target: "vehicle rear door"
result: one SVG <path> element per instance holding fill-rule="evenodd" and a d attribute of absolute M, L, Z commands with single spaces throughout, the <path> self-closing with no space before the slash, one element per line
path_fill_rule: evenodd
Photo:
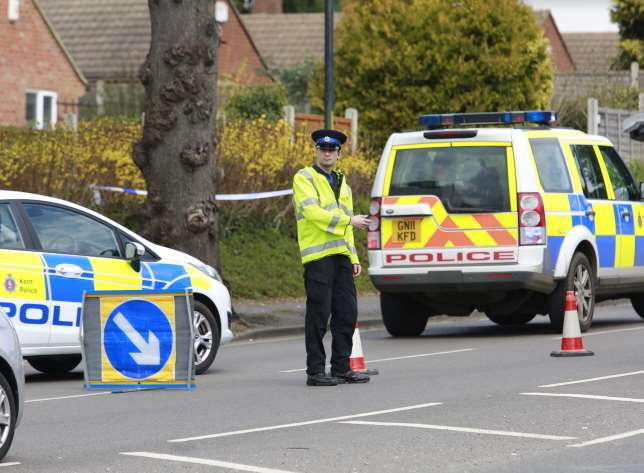
<path fill-rule="evenodd" d="M 14 205 L 8 201 L 0 202 L 0 304 L 11 319 L 19 338 L 21 346 L 26 348 L 46 346 L 49 339 L 50 327 L 49 322 L 48 289 L 41 255 L 34 250 L 28 234 L 20 224 L 20 216 Z"/>
<path fill-rule="evenodd" d="M 518 256 L 518 235 L 516 183 L 513 152 L 511 142 L 452 141 L 394 147 L 387 168 L 382 205 L 382 247 L 385 266 L 455 266 L 486 264 L 515 264 Z"/>

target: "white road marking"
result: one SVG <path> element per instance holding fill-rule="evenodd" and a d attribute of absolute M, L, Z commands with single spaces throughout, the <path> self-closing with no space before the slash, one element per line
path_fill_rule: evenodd
<path fill-rule="evenodd" d="M 4 467 L 20 465 L 20 462 L 9 462 L 5 463 L 0 463 L 0 467 Z"/>
<path fill-rule="evenodd" d="M 453 350 L 450 351 L 436 352 L 421 354 L 412 355 L 395 357 L 369 360 L 370 365 L 372 363 L 398 360 L 409 359 L 431 356 L 451 354 L 472 351 L 477 349 L 474 348 L 467 348 L 463 349 Z M 301 369 L 295 369 L 280 371 L 280 373 L 287 373 L 302 372 L 307 370 L 303 368 Z M 328 368 L 330 365 L 327 365 Z"/>
<path fill-rule="evenodd" d="M 634 398 L 620 397 L 616 397 L 596 395 L 577 394 L 561 393 L 538 393 L 520 393 L 521 395 L 538 396 L 561 397 L 579 398 L 586 399 L 604 400 L 615 401 L 627 402 L 640 403 L 644 403 L 644 399 Z"/>
<path fill-rule="evenodd" d="M 55 397 L 26 400 L 25 399 L 25 403 L 29 403 L 49 401 L 56 400 L 68 399 L 86 397 L 103 395 L 112 393 L 109 391 L 102 391 L 100 392 L 92 393 L 88 394 L 72 395 Z"/>
<path fill-rule="evenodd" d="M 613 333 L 626 332 L 631 332 L 635 330 L 644 330 L 644 327 L 632 327 L 630 328 L 617 328 L 614 330 L 601 330 L 597 332 L 586 332 L 582 335 L 585 337 L 592 337 L 596 335 L 605 335 Z M 552 337 L 552 340 L 561 340 L 561 335 L 556 337 Z"/>
<path fill-rule="evenodd" d="M 123 455 L 141 457 L 178 462 L 197 464 L 212 466 L 233 470 L 260 473 L 294 473 L 289 471 L 242 464 L 192 457 L 153 453 L 149 452 L 122 452 L 119 454 Z"/>
<path fill-rule="evenodd" d="M 583 379 L 574 381 L 563 382 L 559 383 L 543 385 L 537 386 L 540 388 L 550 388 L 563 386 L 575 384 L 578 384 L 616 378 L 644 374 L 644 369 L 639 371 L 630 372 L 618 374 L 599 377 Z"/>
<path fill-rule="evenodd" d="M 582 337 L 587 337 L 592 336 L 608 334 L 631 331 L 644 330 L 643 325 L 638 327 L 609 330 L 589 332 L 584 333 Z M 553 340 L 557 340 L 561 339 L 561 335 L 556 337 L 552 337 Z"/>
<path fill-rule="evenodd" d="M 354 421 L 345 421 L 344 424 L 369 425 L 391 427 L 406 427 L 424 429 L 441 430 L 480 434 L 527 438 L 547 440 L 569 440 L 576 439 L 576 437 L 549 435 L 508 431 L 493 430 L 450 426 L 412 423 L 388 422 Z"/>
<path fill-rule="evenodd" d="M 385 414 L 441 405 L 441 402 L 434 402 L 390 409 L 336 417 L 286 424 L 285 424 L 249 429 L 198 436 L 193 437 L 168 440 L 168 442 L 175 443 L 231 436 L 243 434 L 267 431 L 322 423 L 326 423 L 340 421 L 355 418 L 371 416 Z"/>
<path fill-rule="evenodd" d="M 568 447 L 584 447 L 613 441 L 631 437 L 638 435 L 644 434 L 644 429 L 637 430 L 605 437 L 577 444 L 568 445 Z"/>

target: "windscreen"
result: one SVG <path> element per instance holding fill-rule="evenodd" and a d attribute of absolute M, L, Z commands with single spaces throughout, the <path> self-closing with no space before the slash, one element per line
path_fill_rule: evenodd
<path fill-rule="evenodd" d="M 397 150 L 389 192 L 389 196 L 420 195 L 433 195 L 439 198 L 449 213 L 510 212 L 506 146 L 448 146 Z"/>

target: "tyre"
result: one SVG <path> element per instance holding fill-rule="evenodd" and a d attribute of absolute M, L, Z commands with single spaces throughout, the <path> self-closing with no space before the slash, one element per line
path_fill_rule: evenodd
<path fill-rule="evenodd" d="M 380 293 L 380 301 L 382 318 L 386 329 L 392 336 L 399 337 L 419 336 L 425 329 L 429 315 L 428 310 L 421 304 L 415 301 L 410 295 L 402 294 Z"/>
<path fill-rule="evenodd" d="M 503 314 L 503 315 L 492 313 L 486 313 L 487 317 L 493 322 L 499 325 L 504 326 L 514 326 L 526 324 L 532 320 L 537 315 L 534 313 L 519 313 Z"/>
<path fill-rule="evenodd" d="M 220 344 L 220 337 L 219 328 L 215 316 L 209 308 L 201 302 L 194 300 L 194 307 L 193 325 L 194 331 L 194 366 L 196 374 L 202 374 L 210 367 L 214 360 Z"/>
<path fill-rule="evenodd" d="M 46 374 L 62 374 L 67 373 L 77 367 L 81 360 L 81 355 L 57 355 L 59 356 L 33 357 L 27 358 L 27 360 L 34 369 Z"/>
<path fill-rule="evenodd" d="M 583 332 L 587 331 L 591 326 L 594 313 L 595 301 L 595 289 L 596 279 L 594 270 L 587 257 L 582 253 L 576 253 L 573 257 L 566 278 L 559 282 L 554 292 L 550 295 L 549 302 L 549 316 L 552 328 L 558 332 L 562 331 L 564 319 L 566 291 L 574 291 L 577 303 L 577 309 L 579 318 L 580 330 Z"/>
<path fill-rule="evenodd" d="M 14 392 L 4 375 L 0 372 L 0 461 L 4 458 L 10 447 L 13 439 L 16 426 L 17 413 L 16 408 L 16 401 Z"/>
<path fill-rule="evenodd" d="M 644 318 L 644 294 L 638 294 L 631 297 L 631 302 L 634 309 L 640 317 Z"/>

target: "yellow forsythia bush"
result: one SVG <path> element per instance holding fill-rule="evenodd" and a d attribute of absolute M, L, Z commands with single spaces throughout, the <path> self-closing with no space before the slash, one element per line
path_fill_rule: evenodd
<path fill-rule="evenodd" d="M 308 132 L 297 132 L 293 134 L 289 126 L 285 121 L 269 122 L 263 118 L 250 121 L 241 121 L 227 125 L 221 134 L 218 150 L 218 163 L 224 173 L 218 187 L 220 193 L 256 192 L 291 188 L 294 172 L 315 162 L 315 154 L 312 141 Z M 348 150 L 344 150 L 337 167 L 348 175 L 354 191 L 367 191 L 377 163 L 369 161 L 358 153 L 351 155 L 347 154 Z"/>
<path fill-rule="evenodd" d="M 145 183 L 141 173 L 131 159 L 131 147 L 140 137 L 143 130 L 139 122 L 117 118 L 80 121 L 76 134 L 61 125 L 51 132 L 12 127 L 0 127 L 0 188 L 32 192 L 59 197 L 86 205 L 92 204 L 93 195 L 91 184 L 145 189 Z M 216 151 L 218 172 L 217 193 L 248 193 L 286 189 L 291 187 L 293 174 L 299 169 L 314 162 L 315 156 L 309 133 L 293 133 L 285 121 L 271 122 L 259 117 L 259 120 L 230 122 L 220 129 Z M 346 150 L 338 166 L 348 175 L 355 194 L 368 194 L 376 164 L 359 153 L 348 155 Z M 270 218 L 288 213 L 291 199 L 282 198 L 237 203 L 221 202 L 219 206 L 227 218 L 258 212 Z M 115 195 L 104 192 L 100 194 L 105 202 L 130 202 L 140 205 L 141 199 L 131 195 Z"/>
<path fill-rule="evenodd" d="M 93 184 L 145 188 L 142 176 L 130 158 L 130 148 L 141 132 L 140 124 L 130 121 L 107 119 L 80 122 L 76 134 L 61 126 L 51 131 L 39 131 L 26 128 L 6 127 L 0 128 L 0 188 L 39 193 L 58 197 L 85 204 L 90 203 L 93 193 L 90 187 Z"/>

